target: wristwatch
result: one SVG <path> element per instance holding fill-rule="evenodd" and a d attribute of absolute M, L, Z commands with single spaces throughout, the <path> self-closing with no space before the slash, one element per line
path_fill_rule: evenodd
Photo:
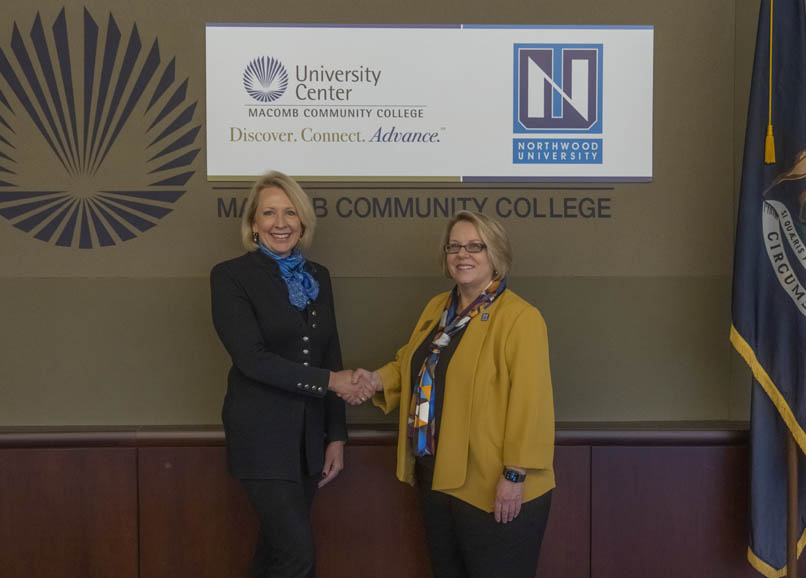
<path fill-rule="evenodd" d="M 525 481 L 526 477 L 526 473 L 521 473 L 516 470 L 510 469 L 505 467 L 503 471 L 503 475 L 505 479 L 511 482 L 516 483 L 521 483 Z"/>

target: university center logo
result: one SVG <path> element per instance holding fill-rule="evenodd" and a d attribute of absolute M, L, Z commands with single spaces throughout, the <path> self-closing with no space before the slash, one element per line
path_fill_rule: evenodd
<path fill-rule="evenodd" d="M 280 98 L 287 89 L 288 81 L 288 75 L 284 66 L 280 61 L 267 56 L 254 59 L 245 69 L 243 75 L 243 84 L 246 91 L 252 98 L 262 103 L 272 102 Z"/>
<path fill-rule="evenodd" d="M 793 301 L 800 312 L 806 316 L 806 231 L 806 151 L 801 151 L 797 156 L 792 167 L 777 176 L 763 194 L 762 225 L 765 246 L 771 265 L 780 285 Z"/>
<path fill-rule="evenodd" d="M 514 44 L 514 133 L 602 133 L 602 44 Z"/>
<path fill-rule="evenodd" d="M 64 7 L 52 23 L 44 23 L 38 12 L 32 24 L 12 24 L 10 43 L 0 40 L 0 214 L 14 226 L 37 239 L 54 245 L 85 249 L 118 245 L 152 228 L 173 209 L 195 172 L 193 164 L 201 148 L 194 146 L 201 126 L 195 119 L 197 102 L 188 102 L 189 79 L 178 74 L 176 59 L 162 56 L 157 38 L 144 43 L 136 24 L 127 25 L 123 32 L 111 13 L 101 26 L 89 11 L 69 22 Z"/>

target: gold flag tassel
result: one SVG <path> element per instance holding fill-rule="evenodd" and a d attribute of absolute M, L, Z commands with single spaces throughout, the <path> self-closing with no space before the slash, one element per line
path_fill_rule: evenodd
<path fill-rule="evenodd" d="M 774 0 L 770 0 L 770 29 L 769 62 L 769 83 L 768 106 L 768 123 L 765 144 L 765 156 L 764 160 L 765 164 L 775 164 L 775 148 L 772 121 L 772 81 L 773 47 L 773 6 Z"/>

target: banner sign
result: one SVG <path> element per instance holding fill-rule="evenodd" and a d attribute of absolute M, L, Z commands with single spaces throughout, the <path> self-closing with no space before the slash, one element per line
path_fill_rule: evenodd
<path fill-rule="evenodd" d="M 649 181 L 652 177 L 653 26 L 628 27 L 500 26 L 384 26 L 208 24 L 206 29 L 207 111 L 207 172 L 209 181 L 251 180 L 267 170 L 277 169 L 305 180 L 452 181 Z"/>

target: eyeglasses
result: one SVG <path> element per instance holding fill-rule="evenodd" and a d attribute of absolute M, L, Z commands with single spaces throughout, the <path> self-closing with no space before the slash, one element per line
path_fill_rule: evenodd
<path fill-rule="evenodd" d="M 486 244 L 479 242 L 471 242 L 465 245 L 454 243 L 445 244 L 444 249 L 445 253 L 450 254 L 454 254 L 459 253 L 463 247 L 468 253 L 479 253 L 486 249 Z"/>

